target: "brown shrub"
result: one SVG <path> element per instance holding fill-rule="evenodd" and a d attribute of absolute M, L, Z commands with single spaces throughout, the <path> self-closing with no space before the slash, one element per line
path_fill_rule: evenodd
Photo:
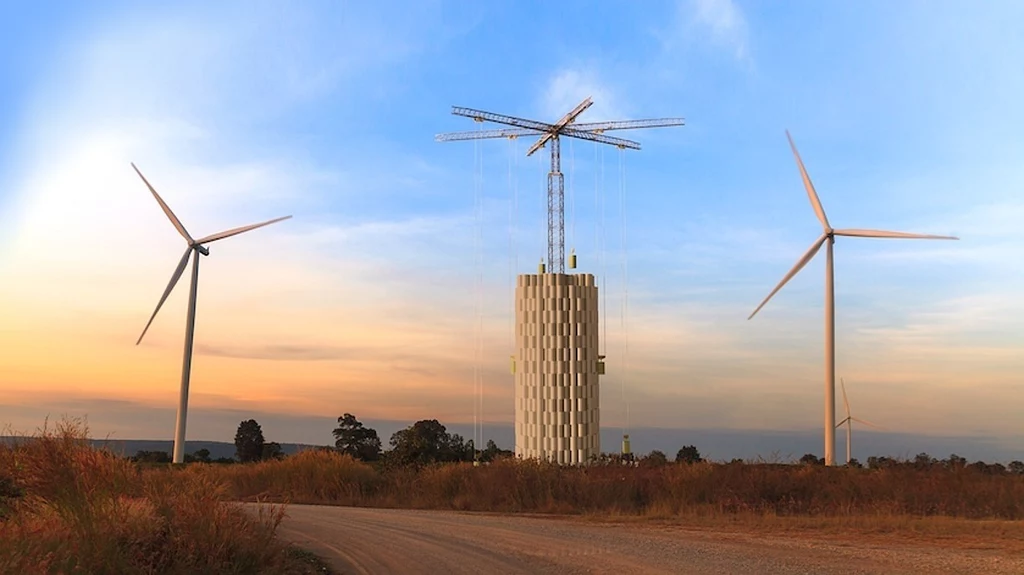
<path fill-rule="evenodd" d="M 211 476 L 188 469 L 171 473 L 142 474 L 130 462 L 88 445 L 86 426 L 77 420 L 64 420 L 53 429 L 44 428 L 37 437 L 23 438 L 11 445 L 0 445 L 0 465 L 17 497 L 8 497 L 9 512 L 0 522 L 0 573 L 223 573 L 250 573 L 279 572 L 288 562 L 284 547 L 273 539 L 283 511 L 279 509 L 262 510 L 256 517 L 233 504 L 224 502 L 226 492 L 222 484 Z"/>

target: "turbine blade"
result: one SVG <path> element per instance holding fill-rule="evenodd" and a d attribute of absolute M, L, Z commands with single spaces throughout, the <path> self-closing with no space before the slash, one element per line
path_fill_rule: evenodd
<path fill-rule="evenodd" d="M 851 417 L 850 419 L 857 422 L 874 428 L 881 429 L 885 429 L 885 427 L 878 425 L 856 417 Z"/>
<path fill-rule="evenodd" d="M 835 426 L 837 429 L 843 425 L 852 418 L 849 417 L 848 415 L 848 417 L 837 423 Z"/>
<path fill-rule="evenodd" d="M 136 345 L 139 345 L 158 312 L 180 278 L 188 262 L 190 256 L 194 248 L 190 245 L 186 250 L 174 272 L 169 283 L 166 288 L 154 311 L 137 341 Z"/>
<path fill-rule="evenodd" d="M 834 231 L 835 235 L 854 237 L 883 238 L 912 239 L 939 239 L 958 240 L 959 237 L 911 233 L 891 231 L 860 229 L 843 229 Z"/>
<path fill-rule="evenodd" d="M 843 378 L 841 378 L 841 385 L 845 410 L 846 414 L 849 419 L 850 416 L 850 409 L 845 388 L 845 384 Z"/>
<path fill-rule="evenodd" d="M 144 176 L 134 163 L 130 164 L 144 182 L 158 202 L 164 212 L 181 235 L 191 244 L 193 240 L 180 221 Z"/>
<path fill-rule="evenodd" d="M 203 244 L 226 238 L 275 223 L 281 221 L 291 218 L 293 216 L 289 215 L 260 223 L 231 229 L 201 238 L 194 243 L 199 244 Z"/>
<path fill-rule="evenodd" d="M 814 257 L 828 237 L 826 234 L 823 234 L 811 247 L 788 273 L 784 277 L 772 291 L 761 303 L 748 318 L 749 321 L 775 294 Z"/>
<path fill-rule="evenodd" d="M 795 157 L 809 198 L 816 215 L 823 226 L 823 228 L 826 232 L 831 229 L 819 198 L 811 181 L 788 130 L 786 130 L 786 134 Z"/>

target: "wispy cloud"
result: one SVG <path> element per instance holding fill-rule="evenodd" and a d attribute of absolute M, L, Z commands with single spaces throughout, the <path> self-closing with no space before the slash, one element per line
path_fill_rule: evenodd
<path fill-rule="evenodd" d="M 591 108 L 586 111 L 579 121 L 588 122 L 625 119 L 627 112 L 618 94 L 601 78 L 596 66 L 590 66 L 566 67 L 555 73 L 547 83 L 540 99 L 540 109 L 545 116 L 547 121 L 554 122 L 570 111 L 587 97 L 592 97 L 594 102 Z"/>
<path fill-rule="evenodd" d="M 679 45 L 692 42 L 696 38 L 728 51 L 739 61 L 750 61 L 748 22 L 741 8 L 734 0 L 678 0 L 675 18 L 670 20 L 670 28 L 659 33 L 663 48 L 667 50 L 675 50 Z"/>

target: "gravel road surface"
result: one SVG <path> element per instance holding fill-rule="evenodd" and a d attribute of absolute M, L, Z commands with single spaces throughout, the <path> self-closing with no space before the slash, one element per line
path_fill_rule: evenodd
<path fill-rule="evenodd" d="M 1024 574 L 1024 557 L 997 550 L 964 550 L 905 543 L 859 541 L 848 538 L 831 540 L 782 535 L 744 534 L 669 526 L 585 523 L 577 520 L 432 511 L 394 510 L 322 506 L 289 505 L 279 532 L 282 537 L 320 555 L 341 574 L 641 574 L 918 574 Z"/>

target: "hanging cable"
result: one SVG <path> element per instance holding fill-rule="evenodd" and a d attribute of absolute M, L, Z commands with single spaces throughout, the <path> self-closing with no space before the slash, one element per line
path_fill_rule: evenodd
<path fill-rule="evenodd" d="M 514 235 L 518 237 L 518 212 L 519 214 L 518 195 L 519 165 L 518 146 L 517 137 L 514 141 L 515 170 L 513 186 L 513 225 Z M 519 271 L 518 256 L 518 242 L 514 242 L 514 269 Z"/>
<path fill-rule="evenodd" d="M 601 245 L 600 240 L 600 225 L 599 214 L 600 210 L 599 177 L 597 170 L 599 163 L 599 155 L 598 145 L 595 141 L 594 148 L 594 167 L 595 171 L 594 180 L 594 218 L 595 232 L 594 253 L 598 260 L 598 264 L 600 264 Z"/>
<path fill-rule="evenodd" d="M 570 246 L 573 251 L 575 247 L 575 215 L 574 172 L 574 143 L 575 138 L 569 138 L 570 150 L 570 163 L 569 186 L 570 208 Z"/>
<path fill-rule="evenodd" d="M 624 410 L 623 436 L 629 431 L 629 415 L 625 392 L 626 379 L 628 375 L 628 325 L 627 321 L 628 309 L 628 260 L 626 244 L 625 177 L 624 148 L 619 147 L 619 187 L 620 215 L 621 219 L 620 226 L 621 271 L 622 275 L 621 285 L 622 289 L 621 298 L 620 327 L 622 331 L 622 355 L 621 398 Z"/>
<path fill-rule="evenodd" d="M 479 213 L 481 178 L 481 147 L 479 139 L 474 139 L 474 152 L 473 165 L 474 174 L 473 184 L 474 206 L 474 271 L 479 272 L 479 230 L 480 226 Z M 477 462 L 477 441 L 479 421 L 479 413 L 478 409 L 480 361 L 479 352 L 479 334 L 475 320 L 474 323 L 474 357 L 473 380 L 473 445 L 474 449 L 473 458 Z M 474 302 L 477 314 L 479 313 L 479 297 L 478 272 L 474 278 Z M 478 122 L 477 127 L 478 133 L 482 126 Z"/>
<path fill-rule="evenodd" d="M 478 223 L 477 246 L 478 259 L 477 276 L 477 348 L 478 364 L 482 367 L 483 353 L 483 267 L 484 263 L 483 250 L 483 226 L 485 214 L 484 203 L 485 199 L 484 186 L 484 148 L 481 146 L 480 165 L 480 180 L 481 192 L 478 210 Z M 474 442 L 474 447 L 477 453 L 481 451 L 484 435 L 484 377 L 482 368 L 479 376 L 478 393 L 479 431 L 479 440 Z M 483 128 L 482 122 L 479 127 Z"/>
<path fill-rule="evenodd" d="M 478 145 L 477 150 L 476 167 L 477 179 L 475 193 L 475 217 L 476 221 L 475 240 L 475 261 L 476 265 L 475 292 L 476 316 L 475 329 L 476 335 L 474 381 L 474 461 L 478 461 L 481 443 L 483 438 L 483 380 L 481 366 L 483 355 L 483 328 L 482 324 L 483 306 L 483 268 L 482 238 L 484 207 L 483 191 L 484 177 L 484 151 L 482 146 Z M 482 130 L 483 125 L 481 121 L 478 125 L 478 130 Z"/>
<path fill-rule="evenodd" d="M 605 157 L 603 146 L 600 151 L 600 165 L 601 211 L 600 215 L 601 241 L 601 254 L 600 258 L 601 276 L 601 290 L 605 295 L 602 299 L 602 310 L 601 314 L 603 327 L 602 342 L 603 355 L 607 356 L 607 347 L 608 343 L 607 334 L 608 325 L 607 306 L 607 289 L 606 250 L 607 241 L 606 234 L 606 223 L 605 218 L 606 214 L 605 183 Z"/>
<path fill-rule="evenodd" d="M 510 307 L 509 322 L 509 347 L 511 354 L 515 355 L 515 283 L 516 279 L 513 253 L 515 244 L 514 240 L 515 206 L 516 201 L 513 180 L 513 157 L 518 156 L 515 150 L 517 137 L 510 137 L 508 145 L 509 152 L 508 165 L 509 209 L 509 286 L 508 299 Z"/>

